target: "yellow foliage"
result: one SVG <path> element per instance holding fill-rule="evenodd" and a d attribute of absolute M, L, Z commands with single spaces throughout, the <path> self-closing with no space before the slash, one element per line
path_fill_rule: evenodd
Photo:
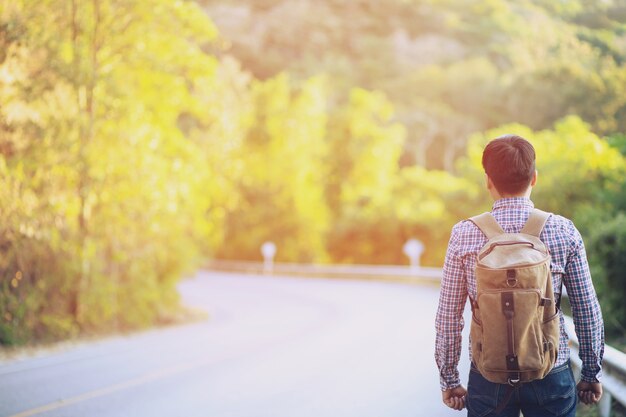
<path fill-rule="evenodd" d="M 484 176 L 481 164 L 482 150 L 488 141 L 501 135 L 511 133 L 519 135 L 529 140 L 535 148 L 537 161 L 538 181 L 533 193 L 538 207 L 570 217 L 575 216 L 581 207 L 602 204 L 597 197 L 597 191 L 617 183 L 623 183 L 626 173 L 626 161 L 617 149 L 610 147 L 607 142 L 599 137 L 590 130 L 589 126 L 576 116 L 569 116 L 556 123 L 553 130 L 544 130 L 536 132 L 525 126 L 517 124 L 511 124 L 471 136 L 468 145 L 468 158 L 460 162 L 461 172 L 478 182 Z"/>

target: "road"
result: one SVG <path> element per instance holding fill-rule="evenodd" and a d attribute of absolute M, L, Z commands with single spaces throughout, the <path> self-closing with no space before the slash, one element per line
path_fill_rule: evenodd
<path fill-rule="evenodd" d="M 179 287 L 185 304 L 207 310 L 211 316 L 206 321 L 54 349 L 32 356 L 0 362 L 0 416 L 15 417 L 40 416 L 139 417 L 179 416 L 192 417 L 346 417 L 462 416 L 466 414 L 447 409 L 441 404 L 437 372 L 433 359 L 434 321 L 438 290 L 434 287 L 365 281 L 251 276 L 201 271 L 195 278 L 183 281 Z M 460 373 L 467 375 L 468 362 L 465 344 Z"/>

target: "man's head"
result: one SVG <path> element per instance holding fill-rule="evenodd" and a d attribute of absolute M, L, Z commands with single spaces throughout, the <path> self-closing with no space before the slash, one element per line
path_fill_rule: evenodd
<path fill-rule="evenodd" d="M 495 188 L 499 196 L 512 196 L 524 194 L 536 180 L 535 159 L 535 151 L 533 146 L 525 139 L 516 135 L 505 135 L 497 138 L 488 143 L 483 152 L 482 160 L 482 164 L 488 179 Z"/>

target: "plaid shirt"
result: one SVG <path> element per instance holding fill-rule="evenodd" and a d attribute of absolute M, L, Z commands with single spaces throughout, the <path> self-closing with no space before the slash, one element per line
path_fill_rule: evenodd
<path fill-rule="evenodd" d="M 601 364 L 604 351 L 604 332 L 602 315 L 590 274 L 583 241 L 579 232 L 571 221 L 558 215 L 552 215 L 548 220 L 540 237 L 550 251 L 553 288 L 558 293 L 562 283 L 566 287 L 572 309 L 573 318 L 580 345 L 579 352 L 583 365 L 581 379 L 588 382 L 598 382 L 601 375 Z M 481 231 L 469 220 L 458 222 L 453 228 L 444 264 L 438 310 L 436 317 L 436 340 L 435 357 L 440 373 L 440 387 L 444 390 L 461 385 L 457 367 L 461 349 L 461 332 L 464 326 L 463 313 L 468 293 L 474 300 L 477 294 L 475 268 L 478 253 L 487 240 Z M 493 204 L 492 214 L 506 233 L 518 233 L 526 222 L 534 205 L 527 197 L 502 198 Z M 565 331 L 563 314 L 561 312 L 561 326 L 557 366 L 569 360 L 568 336 Z"/>

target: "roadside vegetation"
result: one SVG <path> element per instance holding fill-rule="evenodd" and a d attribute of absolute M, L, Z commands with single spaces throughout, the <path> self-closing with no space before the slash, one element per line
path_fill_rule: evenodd
<path fill-rule="evenodd" d="M 440 266 L 453 223 L 488 208 L 480 163 L 481 146 L 498 134 L 515 132 L 529 138 L 538 149 L 539 182 L 533 199 L 538 207 L 571 217 L 583 232 L 611 342 L 625 333 L 623 254 L 626 250 L 626 1 L 550 1 L 370 0 L 336 1 L 241 0 L 11 1 L 0 1 L 0 345 L 70 338 L 78 334 L 145 327 L 178 315 L 177 282 L 208 258 L 258 260 L 263 241 L 277 244 L 277 261 L 394 264 L 407 263 L 401 248 L 409 237 L 426 242 L 422 264 Z"/>

